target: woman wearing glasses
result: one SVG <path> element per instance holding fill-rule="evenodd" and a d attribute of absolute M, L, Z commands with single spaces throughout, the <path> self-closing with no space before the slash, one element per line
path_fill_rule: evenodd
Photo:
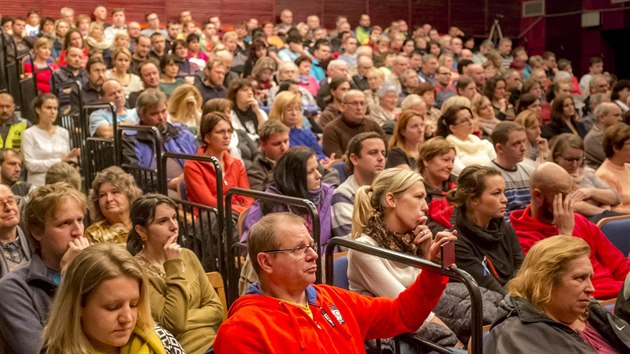
<path fill-rule="evenodd" d="M 471 109 L 466 106 L 455 105 L 448 108 L 438 121 L 438 126 L 436 135 L 441 136 L 454 145 L 456 150 L 456 156 L 454 166 L 452 173 L 458 176 L 463 168 L 475 164 L 484 165 L 491 162 L 496 156 L 494 148 L 488 140 L 482 140 L 473 134 L 474 128 L 474 119 Z"/>
<path fill-rule="evenodd" d="M 616 215 L 611 213 L 611 209 L 620 202 L 619 194 L 596 175 L 594 170 L 584 165 L 584 145 L 582 140 L 579 136 L 572 134 L 564 133 L 552 139 L 552 143 L 551 154 L 553 161 L 565 169 L 573 178 L 578 189 L 581 193 L 582 200 L 574 203 L 574 210 L 588 218 L 595 223 L 603 217 Z"/>
<path fill-rule="evenodd" d="M 146 194 L 135 201 L 131 208 L 131 218 L 132 226 L 127 243 L 128 250 L 133 253 L 144 270 L 147 281 L 152 316 L 156 322 L 174 335 L 187 353 L 205 353 L 212 345 L 219 326 L 223 319 L 224 310 L 219 298 L 210 283 L 197 257 L 193 252 L 182 248 L 177 244 L 178 228 L 176 205 L 170 198 L 159 194 Z"/>
<path fill-rule="evenodd" d="M 606 159 L 596 171 L 596 176 L 600 178 L 606 183 L 619 193 L 621 199 L 620 203 L 612 208 L 613 211 L 624 213 L 630 213 L 630 126 L 624 123 L 619 123 L 609 127 L 605 130 L 603 143 Z"/>

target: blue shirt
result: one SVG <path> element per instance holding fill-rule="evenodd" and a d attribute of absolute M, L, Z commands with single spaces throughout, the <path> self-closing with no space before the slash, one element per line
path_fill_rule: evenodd
<path fill-rule="evenodd" d="M 89 118 L 89 124 L 90 136 L 94 136 L 95 132 L 101 126 L 106 125 L 113 126 L 113 119 L 111 111 L 106 109 L 101 109 L 92 113 Z M 128 109 L 125 114 L 117 114 L 117 123 L 129 122 L 130 123 L 139 123 L 139 118 L 135 108 L 133 109 Z"/>

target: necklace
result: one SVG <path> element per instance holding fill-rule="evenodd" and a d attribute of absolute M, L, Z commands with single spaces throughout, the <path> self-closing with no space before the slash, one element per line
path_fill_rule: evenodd
<path fill-rule="evenodd" d="M 166 275 L 164 271 L 162 266 L 155 265 L 155 264 L 147 259 L 145 254 L 142 251 L 135 256 L 138 258 L 139 262 L 142 266 L 147 266 L 148 270 L 162 278 L 166 278 Z"/>

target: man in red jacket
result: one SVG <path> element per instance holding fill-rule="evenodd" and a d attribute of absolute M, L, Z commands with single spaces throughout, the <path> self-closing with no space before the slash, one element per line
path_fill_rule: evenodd
<path fill-rule="evenodd" d="M 307 231 L 302 218 L 289 213 L 275 213 L 261 218 L 251 229 L 248 241 L 250 259 L 261 282 L 251 285 L 248 295 L 239 298 L 230 308 L 228 320 L 221 325 L 214 344 L 215 353 L 365 353 L 364 339 L 391 337 L 406 332 L 415 331 L 423 322 L 431 310 L 437 303 L 448 279 L 430 270 L 422 271 L 414 284 L 400 294 L 397 299 L 368 297 L 326 285 L 313 285 L 317 268 L 317 245 Z M 439 245 L 456 239 L 451 233 L 439 233 L 431 246 L 429 260 L 439 261 Z M 417 242 L 432 242 L 430 232 L 417 238 Z"/>
<path fill-rule="evenodd" d="M 573 179 L 563 168 L 553 163 L 543 163 L 535 170 L 530 180 L 531 203 L 525 210 L 515 211 L 510 215 L 510 219 L 525 254 L 537 242 L 545 238 L 557 235 L 572 235 L 584 239 L 591 248 L 590 258 L 594 272 L 592 280 L 595 290 L 594 297 L 600 299 L 609 299 L 617 296 L 626 276 L 630 271 L 630 262 L 607 238 L 597 226 L 581 215 L 573 212 L 573 204 L 577 201 L 584 199 L 582 193 L 574 188 Z"/>

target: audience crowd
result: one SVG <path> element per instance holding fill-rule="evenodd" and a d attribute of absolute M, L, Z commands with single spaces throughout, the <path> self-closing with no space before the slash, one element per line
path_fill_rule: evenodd
<path fill-rule="evenodd" d="M 462 295 L 462 288 L 433 271 L 422 271 L 355 251 L 347 253 L 349 290 L 314 284 L 318 258 L 334 236 L 440 262 L 440 246 L 453 241 L 457 266 L 470 274 L 482 289 L 485 325 L 494 322 L 483 347 L 487 353 L 548 352 L 555 347 L 577 353 L 618 353 L 630 351 L 630 261 L 595 224 L 605 218 L 630 213 L 630 82 L 605 71 L 602 57 L 590 57 L 588 71 L 579 75 L 570 62 L 549 51 L 537 56 L 507 37 L 479 42 L 455 26 L 442 33 L 428 23 L 409 25 L 404 19 L 379 27 L 364 13 L 356 19 L 338 15 L 334 30 L 325 29 L 315 14 L 297 22 L 291 10 L 282 10 L 277 23 L 253 19 L 226 25 L 216 15 L 197 23 L 189 10 L 163 25 L 157 13 L 147 12 L 143 23 L 126 20 L 125 9 L 97 6 L 89 17 L 64 6 L 56 20 L 31 9 L 25 17 L 1 16 L 1 31 L 7 63 L 16 63 L 22 77 L 34 77 L 39 94 L 32 103 L 34 119 L 24 119 L 14 92 L 0 92 L 0 353 L 106 353 L 365 352 L 370 340 L 413 332 L 460 353 L 470 337 L 470 323 L 448 303 Z M 314 220 L 304 209 L 234 194 L 230 222 L 239 219 L 239 234 L 226 236 L 248 249 L 241 279 L 248 283 L 228 313 L 204 272 L 204 260 L 177 242 L 184 232 L 175 198 L 216 208 L 233 187 L 309 200 L 318 212 L 319 245 L 313 238 Z M 73 130 L 61 127 L 59 116 L 76 113 L 88 128 L 87 136 L 112 140 L 116 135 L 114 124 L 125 128 L 121 138 L 123 164 L 149 170 L 158 169 L 157 140 L 161 151 L 214 158 L 222 168 L 199 160 L 170 159 L 166 165 L 168 196 L 149 193 L 130 174 L 116 165 L 97 172 L 90 186 L 82 186 L 82 151 L 72 143 Z M 84 116 L 79 104 L 111 104 L 116 114 L 104 108 Z M 614 316 L 597 302 L 617 298 Z M 195 213 L 184 217 L 202 224 L 212 222 Z M 412 346 L 400 345 L 403 353 L 415 352 Z M 217 180 L 223 180 L 222 195 L 218 195 Z"/>

